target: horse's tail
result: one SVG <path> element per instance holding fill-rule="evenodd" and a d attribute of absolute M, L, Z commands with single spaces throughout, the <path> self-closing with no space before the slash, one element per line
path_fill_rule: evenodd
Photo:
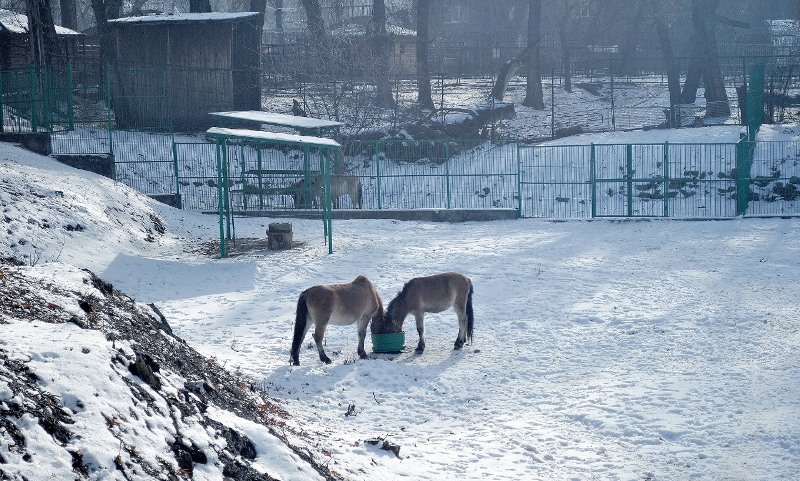
<path fill-rule="evenodd" d="M 359 209 L 363 208 L 363 187 L 362 183 L 359 179 L 357 185 L 357 192 L 356 196 L 357 198 L 357 205 Z"/>
<path fill-rule="evenodd" d="M 291 351 L 291 359 L 294 365 L 299 365 L 299 350 L 306 332 L 306 326 L 308 313 L 308 309 L 306 296 L 307 296 L 306 292 L 303 292 L 298 299 L 294 329 L 294 333 Z"/>
<path fill-rule="evenodd" d="M 472 342 L 474 322 L 473 306 L 472 302 L 473 290 L 473 286 L 470 280 L 469 288 L 469 292 L 467 298 L 466 308 L 467 322 L 467 339 Z"/>

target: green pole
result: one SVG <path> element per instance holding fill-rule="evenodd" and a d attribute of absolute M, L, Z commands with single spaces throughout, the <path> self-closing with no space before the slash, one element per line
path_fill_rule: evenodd
<path fill-rule="evenodd" d="M 179 199 L 179 203 L 178 207 L 182 209 L 182 203 L 180 200 L 181 192 L 180 188 L 179 175 L 178 160 L 177 145 L 173 137 L 172 145 L 173 161 L 173 171 L 175 178 L 175 192 Z"/>
<path fill-rule="evenodd" d="M 590 147 L 590 170 L 589 177 L 591 192 L 591 217 L 594 218 L 597 216 L 597 192 L 596 169 L 596 153 L 595 144 L 591 142 Z"/>
<path fill-rule="evenodd" d="M 263 178 L 262 174 L 263 170 L 262 161 L 262 151 L 261 146 L 257 149 L 257 166 L 258 174 L 259 200 L 259 210 L 264 211 L 264 205 L 263 184 Z"/>
<path fill-rule="evenodd" d="M 232 236 L 231 235 L 232 228 L 231 227 L 231 209 L 229 183 L 229 172 L 228 145 L 225 145 L 222 156 L 223 160 L 223 168 L 221 172 L 223 185 L 222 186 L 224 194 L 224 207 L 226 214 L 226 226 L 227 230 L 226 234 L 226 238 L 230 240 Z"/>
<path fill-rule="evenodd" d="M 5 73 L 0 69 L 0 132 L 4 132 L 4 110 L 3 101 L 4 93 L 3 78 Z"/>
<path fill-rule="evenodd" d="M 664 217 L 669 217 L 669 185 L 670 181 L 669 176 L 669 143 L 665 141 L 664 145 L 663 168 L 664 185 L 663 189 L 664 195 Z"/>
<path fill-rule="evenodd" d="M 625 177 L 627 178 L 626 182 L 627 186 L 627 217 L 633 217 L 633 163 L 632 144 L 626 144 L 626 169 L 627 171 Z"/>
<path fill-rule="evenodd" d="M 375 146 L 376 177 L 377 191 L 377 206 L 380 211 L 382 208 L 381 182 L 380 156 L 379 158 L 380 146 L 380 141 L 376 141 Z"/>
<path fill-rule="evenodd" d="M 69 131 L 74 131 L 74 108 L 72 92 L 73 92 L 72 75 L 71 62 L 67 62 L 66 68 L 67 84 L 67 96 L 68 118 Z"/>
<path fill-rule="evenodd" d="M 217 181 L 218 206 L 219 224 L 220 246 L 220 257 L 222 258 L 226 257 L 226 247 L 224 225 L 223 196 L 222 185 L 222 169 L 221 146 L 221 141 L 217 139 L 216 144 Z"/>
<path fill-rule="evenodd" d="M 325 199 L 327 223 L 327 236 L 328 250 L 329 254 L 333 254 L 332 239 L 332 213 L 331 182 L 331 172 L 330 165 L 331 161 L 330 150 L 326 149 L 326 162 L 324 163 Z"/>
<path fill-rule="evenodd" d="M 521 147 L 519 142 L 516 142 L 517 177 L 517 193 L 518 203 L 517 201 L 518 218 L 522 218 L 522 170 L 521 163 L 522 165 Z"/>
<path fill-rule="evenodd" d="M 244 188 L 246 184 L 245 181 L 245 174 L 246 166 L 244 145 L 240 145 L 240 160 L 241 158 L 240 167 L 240 179 L 242 186 L 243 196 L 242 194 L 243 200 L 243 209 L 247 211 L 248 204 L 247 206 L 248 195 L 244 192 Z"/>
<path fill-rule="evenodd" d="M 110 71 L 108 66 L 106 66 L 106 94 L 107 116 L 107 125 L 109 144 L 109 154 L 114 162 L 115 170 L 116 168 L 116 163 L 114 158 L 113 137 L 112 121 L 111 98 L 111 90 Z"/>
<path fill-rule="evenodd" d="M 451 209 L 451 189 L 450 168 L 449 145 L 447 141 L 444 142 L 445 150 L 445 156 L 446 178 L 446 192 L 447 196 L 446 205 L 447 209 Z"/>

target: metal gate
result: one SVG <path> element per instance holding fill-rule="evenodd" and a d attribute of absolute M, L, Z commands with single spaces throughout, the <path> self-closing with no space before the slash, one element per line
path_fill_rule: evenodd
<path fill-rule="evenodd" d="M 522 217 L 558 218 L 635 217 L 709 218 L 737 216 L 737 144 L 664 144 L 611 144 L 565 145 L 520 147 L 519 158 L 520 193 L 520 213 Z"/>

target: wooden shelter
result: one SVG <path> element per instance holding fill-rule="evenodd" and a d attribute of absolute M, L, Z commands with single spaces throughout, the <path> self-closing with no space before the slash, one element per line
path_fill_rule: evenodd
<path fill-rule="evenodd" d="M 204 130 L 210 126 L 209 112 L 223 110 L 256 110 L 260 108 L 259 60 L 259 14 L 254 12 L 227 13 L 214 12 L 130 17 L 111 20 L 109 24 L 117 64 L 111 76 L 117 127 L 130 128 L 170 127 L 178 130 L 193 131 Z"/>
<path fill-rule="evenodd" d="M 27 16 L 8 10 L 0 9 L 0 69 L 5 70 L 27 68 L 31 63 L 31 49 L 29 39 Z M 65 61 L 74 59 L 77 49 L 78 39 L 83 35 L 76 31 L 56 25 L 56 34 L 58 39 L 60 52 Z"/>

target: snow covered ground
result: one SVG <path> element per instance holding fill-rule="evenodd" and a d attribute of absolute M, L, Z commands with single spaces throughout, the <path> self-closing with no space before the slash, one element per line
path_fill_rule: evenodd
<path fill-rule="evenodd" d="M 45 280 L 52 270 L 39 265 L 58 262 L 89 268 L 140 303 L 156 303 L 177 334 L 202 353 L 282 399 L 291 424 L 312 434 L 308 441 L 342 479 L 497 480 L 760 480 L 795 479 L 800 457 L 800 287 L 797 283 L 800 219 L 742 219 L 696 222 L 663 220 L 553 222 L 530 220 L 454 224 L 368 220 L 334 222 L 334 254 L 327 254 L 320 221 L 291 219 L 298 247 L 288 251 L 255 250 L 222 260 L 204 253 L 201 247 L 217 238 L 217 219 L 156 204 L 121 186 L 0 143 L 0 183 L 6 222 L 0 256 L 26 257 Z M 452 311 L 426 316 L 426 353 L 412 353 L 417 337 L 411 320 L 406 325 L 408 350 L 398 355 L 374 354 L 370 360 L 357 360 L 355 326 L 328 328 L 325 348 L 334 363 L 321 364 L 307 337 L 296 368 L 288 364 L 297 295 L 312 284 L 348 282 L 361 273 L 371 278 L 386 304 L 411 277 L 453 270 L 471 277 L 475 288 L 475 340 L 461 351 L 452 351 L 458 325 Z M 237 236 L 263 239 L 270 218 L 236 219 Z M 65 346 L 26 345 L 19 348 L 43 358 Z M 364 442 L 377 437 L 400 446 L 399 456 Z M 287 479 L 315 479 L 315 472 L 276 470 Z M 158 227 L 150 212 L 167 228 L 163 237 L 146 230 Z M 680 142 L 681 133 L 687 131 L 674 131 L 669 142 Z M 17 322 L 0 330 L 29 328 Z M 774 136 L 796 137 L 790 128 Z"/>

